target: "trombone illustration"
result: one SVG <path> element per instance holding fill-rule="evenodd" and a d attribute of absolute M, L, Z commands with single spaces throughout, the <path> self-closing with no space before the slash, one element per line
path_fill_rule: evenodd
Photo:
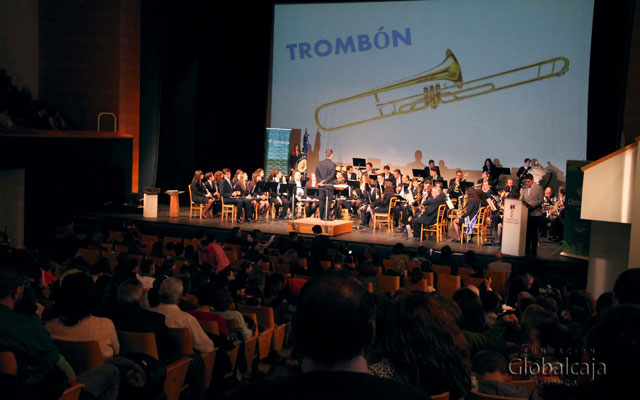
<path fill-rule="evenodd" d="M 452 51 L 447 49 L 444 61 L 436 67 L 425 72 L 398 82 L 323 104 L 316 108 L 314 117 L 318 127 L 326 131 L 331 131 L 430 108 L 435 109 L 441 104 L 445 104 L 563 75 L 569 70 L 569 60 L 565 57 L 556 57 L 529 65 L 465 82 L 462 77 L 461 67 Z M 416 94 L 417 88 L 422 90 Z"/>

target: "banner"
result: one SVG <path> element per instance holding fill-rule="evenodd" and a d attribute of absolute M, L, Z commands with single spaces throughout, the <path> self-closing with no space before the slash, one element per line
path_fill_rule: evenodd
<path fill-rule="evenodd" d="M 288 175 L 289 149 L 291 129 L 267 128 L 266 136 L 265 159 L 266 163 L 265 170 L 267 176 L 271 170 L 276 169 L 283 171 L 283 174 Z"/>
<path fill-rule="evenodd" d="M 590 235 L 590 231 L 591 221 L 580 219 L 581 211 L 583 180 L 584 175 L 581 168 L 591 162 L 585 161 L 567 160 L 566 167 L 566 193 L 564 217 L 564 228 L 563 251 L 561 254 L 567 256 L 588 257 L 589 253 Z"/>

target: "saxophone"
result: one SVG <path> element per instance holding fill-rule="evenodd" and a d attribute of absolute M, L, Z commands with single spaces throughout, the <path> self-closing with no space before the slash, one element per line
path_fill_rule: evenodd
<path fill-rule="evenodd" d="M 460 182 L 461 184 L 464 180 L 465 181 L 469 174 L 469 172 L 468 172 L 464 174 L 460 180 L 461 181 L 454 181 L 454 185 L 452 189 L 452 191 L 456 192 L 460 192 Z"/>

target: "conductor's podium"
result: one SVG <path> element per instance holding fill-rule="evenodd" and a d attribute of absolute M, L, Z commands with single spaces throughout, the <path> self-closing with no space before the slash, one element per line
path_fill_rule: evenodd
<path fill-rule="evenodd" d="M 317 218 L 304 218 L 293 220 L 288 222 L 288 232 L 294 232 L 306 234 L 313 234 L 312 227 L 318 224 L 322 229 L 322 235 L 331 236 L 336 236 L 342 234 L 351 232 L 353 227 L 353 221 L 339 220 L 331 221 L 327 221 Z"/>

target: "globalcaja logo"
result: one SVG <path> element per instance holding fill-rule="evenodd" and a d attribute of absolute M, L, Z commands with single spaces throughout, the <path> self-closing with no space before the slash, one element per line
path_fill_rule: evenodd
<path fill-rule="evenodd" d="M 553 357 L 530 358 L 525 353 L 524 357 L 516 357 L 509 362 L 509 370 L 510 374 L 515 375 L 529 379 L 538 379 L 543 384 L 560 384 L 570 386 L 577 386 L 580 380 L 587 379 L 593 381 L 596 376 L 603 376 L 607 374 L 606 364 L 602 362 L 598 362 L 595 357 L 584 358 L 580 361 L 572 361 L 568 355 L 563 358 Z M 553 377 L 562 378 L 554 380 L 544 379 L 544 377 Z"/>

